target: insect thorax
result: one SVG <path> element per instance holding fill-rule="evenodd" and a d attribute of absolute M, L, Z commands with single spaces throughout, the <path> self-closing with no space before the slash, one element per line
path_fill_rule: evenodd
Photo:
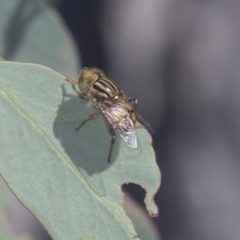
<path fill-rule="evenodd" d="M 93 97 L 97 99 L 99 101 L 110 100 L 114 103 L 115 102 L 119 102 L 124 101 L 126 97 L 125 96 L 122 90 L 114 83 L 109 78 L 105 77 L 101 77 L 96 81 L 94 83 L 90 89 L 90 90 L 89 94 Z"/>

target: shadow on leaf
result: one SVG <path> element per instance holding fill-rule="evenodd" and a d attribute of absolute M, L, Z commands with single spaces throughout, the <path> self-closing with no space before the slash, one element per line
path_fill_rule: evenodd
<path fill-rule="evenodd" d="M 86 117 L 96 109 L 90 103 L 75 96 L 63 94 L 63 100 L 58 110 L 56 119 L 55 119 L 53 127 L 54 134 L 60 141 L 62 146 L 76 168 L 82 173 L 82 169 L 86 171 L 88 175 L 103 171 L 110 167 L 116 159 L 119 149 L 119 140 L 118 136 L 115 142 L 111 160 L 111 163 L 107 163 L 107 159 L 110 146 L 111 136 L 102 113 L 95 118 L 85 123 L 80 130 L 76 131 L 76 129 Z"/>

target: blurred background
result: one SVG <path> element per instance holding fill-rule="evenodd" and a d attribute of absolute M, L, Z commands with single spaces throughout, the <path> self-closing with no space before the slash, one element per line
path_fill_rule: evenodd
<path fill-rule="evenodd" d="M 110 0 L 44 0 L 58 10 L 75 39 L 79 49 L 83 66 L 93 66 L 101 68 L 124 90 L 129 97 L 137 97 L 139 101 L 138 111 L 150 124 L 155 131 L 153 138 L 153 144 L 162 174 L 162 184 L 156 198 L 160 213 L 159 217 L 151 220 L 155 224 L 164 240 L 240 240 L 240 93 L 240 0 L 217 1 L 213 0 L 206 1 L 186 0 L 124 0 L 120 1 Z M 138 203 L 144 207 L 143 200 L 145 193 L 139 186 L 129 185 L 124 187 Z"/>
<path fill-rule="evenodd" d="M 128 96 L 133 96 L 139 99 L 139 112 L 151 125 L 156 132 L 153 136 L 153 144 L 162 174 L 162 184 L 159 192 L 156 197 L 160 212 L 160 217 L 154 220 L 164 240 L 240 240 L 240 84 L 240 1 L 234 0 L 223 1 L 169 0 L 150 0 L 146 1 L 136 0 L 127 1 L 99 0 L 91 1 L 87 0 L 77 1 L 57 0 L 48 2 L 55 6 L 76 39 L 81 55 L 83 66 L 96 66 L 101 68 L 124 89 Z M 139 187 L 133 185 L 125 187 L 133 197 L 143 205 L 142 200 L 145 192 Z"/>

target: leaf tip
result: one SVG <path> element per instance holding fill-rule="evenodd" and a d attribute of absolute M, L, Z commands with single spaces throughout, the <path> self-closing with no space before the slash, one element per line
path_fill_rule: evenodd
<path fill-rule="evenodd" d="M 146 208 L 148 212 L 151 217 L 157 217 L 159 216 L 159 212 L 157 204 L 155 202 L 154 197 L 156 194 L 156 193 L 160 186 L 160 182 L 159 181 L 159 185 L 156 191 L 154 192 L 150 191 L 146 189 L 146 195 L 144 200 L 146 207 Z"/>

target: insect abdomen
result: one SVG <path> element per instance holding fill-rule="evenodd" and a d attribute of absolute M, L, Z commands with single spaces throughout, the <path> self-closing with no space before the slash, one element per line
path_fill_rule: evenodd
<path fill-rule="evenodd" d="M 135 125 L 136 121 L 136 117 L 135 113 L 131 104 L 127 102 L 128 103 L 124 103 L 126 104 L 124 105 L 127 110 L 134 125 Z"/>

